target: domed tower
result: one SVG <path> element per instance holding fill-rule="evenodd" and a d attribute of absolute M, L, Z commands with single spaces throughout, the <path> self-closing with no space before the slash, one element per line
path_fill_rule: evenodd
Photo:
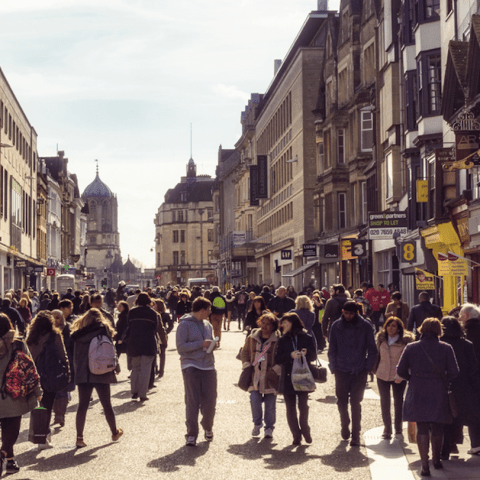
<path fill-rule="evenodd" d="M 93 182 L 86 187 L 82 195 L 84 202 L 88 205 L 86 243 L 87 252 L 86 261 L 87 272 L 95 272 L 95 284 L 98 289 L 101 285 L 102 279 L 106 278 L 108 286 L 112 286 L 113 281 L 111 267 L 116 257 L 120 255 L 119 237 L 118 228 L 118 205 L 116 196 L 104 182 L 100 179 L 97 165 L 96 177 Z"/>

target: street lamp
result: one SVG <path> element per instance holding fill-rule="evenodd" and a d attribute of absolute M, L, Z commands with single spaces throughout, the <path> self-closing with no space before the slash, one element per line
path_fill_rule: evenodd
<path fill-rule="evenodd" d="M 205 210 L 201 208 L 201 209 L 197 210 L 200 216 L 200 259 L 201 269 L 200 268 L 201 276 L 202 279 L 204 277 L 203 266 L 203 214 Z"/>

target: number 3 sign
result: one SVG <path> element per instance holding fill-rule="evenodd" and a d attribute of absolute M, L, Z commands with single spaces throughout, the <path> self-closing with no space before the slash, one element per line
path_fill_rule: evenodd
<path fill-rule="evenodd" d="M 367 242 L 364 240 L 352 240 L 351 243 L 351 256 L 354 257 L 362 257 L 366 255 L 367 254 L 366 245 Z"/>

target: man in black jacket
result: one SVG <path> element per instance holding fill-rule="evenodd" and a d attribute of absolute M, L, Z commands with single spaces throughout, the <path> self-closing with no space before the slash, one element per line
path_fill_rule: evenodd
<path fill-rule="evenodd" d="M 23 318 L 17 310 L 11 307 L 11 301 L 9 298 L 5 298 L 2 302 L 2 305 L 0 309 L 0 313 L 5 313 L 9 318 L 12 324 L 13 328 L 18 327 L 18 331 L 23 335 L 25 334 L 25 322 Z"/>
<path fill-rule="evenodd" d="M 322 320 L 322 331 L 324 336 L 328 338 L 329 334 L 331 325 L 341 316 L 343 307 L 348 298 L 345 292 L 345 287 L 341 284 L 336 284 L 332 286 L 333 290 L 333 295 L 327 300 Z"/>
<path fill-rule="evenodd" d="M 267 308 L 271 311 L 280 319 L 282 318 L 284 314 L 289 312 L 295 308 L 295 301 L 286 295 L 286 287 L 280 286 L 277 290 L 277 295 L 269 301 Z"/>
<path fill-rule="evenodd" d="M 428 291 L 424 291 L 419 294 L 419 304 L 415 305 L 411 310 L 409 316 L 407 324 L 407 329 L 412 332 L 417 331 L 425 319 L 430 317 L 436 318 L 440 320 L 442 319 L 442 312 L 439 306 L 434 304 L 430 303 Z M 419 334 L 417 333 L 417 341 L 419 338 Z"/>

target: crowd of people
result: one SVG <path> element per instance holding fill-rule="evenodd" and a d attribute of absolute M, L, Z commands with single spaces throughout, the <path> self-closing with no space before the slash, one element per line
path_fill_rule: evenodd
<path fill-rule="evenodd" d="M 73 390 L 78 389 L 78 405 L 76 414 L 77 448 L 86 447 L 84 435 L 87 412 L 93 390 L 97 392 L 113 441 L 119 440 L 124 431 L 117 426 L 110 396 L 110 385 L 117 381 L 120 355 L 126 354 L 132 400 L 145 403 L 156 378 L 164 376 L 168 334 L 176 327 L 176 340 L 185 391 L 186 425 L 186 446 L 195 446 L 199 432 L 199 412 L 205 441 L 212 441 L 217 391 L 214 351 L 221 348 L 222 332 L 229 331 L 233 320 L 246 337 L 238 357 L 241 361 L 240 371 L 247 376 L 253 426 L 252 437 L 273 437 L 276 421 L 276 397 L 283 394 L 286 408 L 286 421 L 296 445 L 313 442 L 309 421 L 308 399 L 315 386 L 309 378 L 303 387 L 299 381 L 299 364 L 311 365 L 326 348 L 330 371 L 334 376 L 341 437 L 353 447 L 360 446 L 361 406 L 368 379 L 376 378 L 380 400 L 380 414 L 384 425 L 383 438 L 388 440 L 403 433 L 403 421 L 415 422 L 417 443 L 422 462 L 421 475 L 430 475 L 428 456 L 431 443 L 433 466 L 438 469 L 457 449 L 464 426 L 468 427 L 471 445 L 469 454 L 480 455 L 480 376 L 477 359 L 480 354 L 480 306 L 465 304 L 444 315 L 439 307 L 430 302 L 429 292 L 420 292 L 418 304 L 409 308 L 398 291 L 365 282 L 357 289 L 339 284 L 319 290 L 307 287 L 298 293 L 291 287 L 239 286 L 222 293 L 216 285 L 210 289 L 171 286 L 127 292 L 122 282 L 116 290 L 74 292 L 70 289 L 62 296 L 58 292 L 10 291 L 5 294 L 0 309 L 0 378 L 4 379 L 1 386 L 0 419 L 2 442 L 0 453 L 0 472 L 15 473 L 19 470 L 13 450 L 19 434 L 22 415 L 31 411 L 39 401 L 47 411 L 48 424 L 64 426 L 67 407 Z M 13 359 L 21 353 L 32 360 L 39 381 L 20 393 L 13 393 L 7 380 L 13 375 Z M 107 366 L 96 361 L 95 348 L 102 348 L 104 356 L 113 348 L 112 359 Z M 52 441 L 50 428 L 40 448 L 48 448 Z M 64 370 L 53 372 L 52 357 Z M 391 394 L 393 398 L 393 426 L 391 410 Z"/>

